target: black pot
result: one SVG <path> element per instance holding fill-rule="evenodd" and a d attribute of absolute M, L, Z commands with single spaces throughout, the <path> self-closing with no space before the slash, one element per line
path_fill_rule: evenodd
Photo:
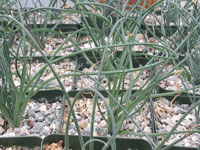
<path fill-rule="evenodd" d="M 141 26 L 143 30 L 146 30 L 148 38 L 149 37 L 153 37 L 154 35 L 158 37 L 161 37 L 165 35 L 162 34 L 161 30 L 162 32 L 162 27 L 159 25 L 151 26 L 147 26 L 143 25 Z M 171 36 L 179 29 L 175 26 L 167 26 L 163 27 L 165 28 L 165 34 L 166 34 L 165 36 Z"/>
<path fill-rule="evenodd" d="M 130 149 L 139 150 L 151 150 L 152 148 L 150 144 L 146 141 L 142 139 L 136 139 L 116 138 L 116 144 L 117 150 L 126 150 Z M 54 142 L 59 142 L 57 141 L 62 140 L 63 141 L 63 145 L 64 147 L 64 135 L 60 134 L 53 134 L 44 138 L 42 145 L 42 147 L 46 144 L 50 144 Z M 80 146 L 79 137 L 76 135 L 70 135 L 69 138 L 69 148 L 73 150 L 80 150 L 83 148 Z M 94 149 L 96 150 L 100 150 L 104 145 L 102 143 L 98 142 L 94 142 Z M 106 142 L 109 140 L 105 137 L 95 137 L 93 138 L 101 140 L 105 142 Z M 82 136 L 85 143 L 86 142 L 89 140 L 89 136 Z M 89 150 L 89 148 L 90 147 L 86 146 L 86 150 Z M 110 148 L 108 149 L 110 150 Z"/>
<path fill-rule="evenodd" d="M 79 24 L 60 24 L 55 27 L 56 24 L 47 24 L 47 26 L 45 26 L 42 24 L 35 24 L 37 25 L 30 24 L 29 26 L 32 28 L 36 28 L 34 27 L 39 28 L 45 28 L 43 27 L 50 29 L 52 29 L 54 27 L 56 28 L 53 30 L 57 31 L 60 31 L 65 33 L 68 32 L 72 32 L 77 30 L 81 28 L 81 25 Z"/>
<path fill-rule="evenodd" d="M 192 104 L 190 100 L 188 95 L 186 94 L 188 93 L 182 93 L 177 97 L 176 98 L 174 102 L 174 104 L 187 104 L 191 105 Z M 174 91 L 168 90 L 166 90 L 160 87 L 159 86 L 159 91 L 157 92 L 161 93 L 165 93 L 172 92 Z M 170 101 L 174 100 L 172 99 L 178 94 L 171 94 L 173 95 L 163 96 Z M 200 95 L 196 94 L 195 97 L 197 100 L 200 98 Z M 190 98 L 193 98 L 193 94 L 188 94 L 192 97 Z"/>
<path fill-rule="evenodd" d="M 41 148 L 42 139 L 40 137 L 34 136 L 27 136 L 25 137 L 0 137 L 0 145 L 3 146 L 7 147 L 16 146 L 20 146 L 32 148 L 37 147 Z"/>
<path fill-rule="evenodd" d="M 43 28 L 52 29 L 54 27 L 56 28 L 53 30 L 58 31 L 60 31 L 64 33 L 69 33 L 75 31 L 76 31 L 81 28 L 81 25 L 77 23 L 78 24 L 57 24 L 59 25 L 53 24 L 47 24 L 46 26 L 43 24 L 28 24 L 28 28 L 30 29 L 35 28 Z M 9 22 L 5 21 L 2 23 L 1 22 L 2 26 L 7 27 L 7 26 L 12 27 L 13 27 L 13 30 L 17 29 L 15 25 L 14 27 L 11 23 L 10 25 Z"/>
<path fill-rule="evenodd" d="M 198 150 L 198 148 L 188 147 L 174 146 L 168 150 Z"/>
<path fill-rule="evenodd" d="M 158 37 L 167 36 L 171 36 L 178 30 L 177 26 L 164 26 L 165 31 L 165 35 L 163 35 L 161 31 L 162 31 L 162 27 L 159 25 L 150 25 L 142 24 L 141 27 L 141 31 L 146 32 L 147 32 L 147 36 L 149 37 L 153 37 L 154 35 Z M 98 18 L 97 18 L 93 16 L 92 18 L 96 21 L 92 22 L 89 17 L 87 17 L 85 18 L 90 27 L 94 28 L 96 24 L 99 29 L 103 29 L 109 34 L 111 30 L 112 29 L 106 29 L 106 25 L 103 24 L 105 23 L 102 19 Z M 117 17 L 112 17 L 112 24 L 115 24 L 117 20 Z M 87 35 L 83 34 L 82 37 L 86 36 Z M 187 27 L 185 27 L 184 29 L 185 31 Z M 83 19 L 82 17 L 82 22 L 84 22 Z"/>
<path fill-rule="evenodd" d="M 133 66 L 134 68 L 138 68 L 140 65 L 144 65 L 148 62 L 150 58 L 146 58 L 145 55 L 141 54 L 141 52 L 136 52 L 136 56 L 132 56 L 132 60 Z M 78 54 L 77 67 L 78 65 L 77 69 L 81 70 L 86 67 L 87 68 L 91 67 L 91 66 L 87 61 L 85 57 L 84 58 L 82 54 L 80 54 L 79 56 Z M 99 60 L 100 62 L 102 58 L 101 57 L 99 54 L 100 53 L 94 52 L 86 52 L 87 57 L 91 60 L 90 61 L 94 63 L 94 64 L 99 62 Z M 122 53 L 121 51 L 117 51 L 115 55 L 116 58 L 120 58 L 120 56 Z"/>
<path fill-rule="evenodd" d="M 62 99 L 63 95 L 63 94 L 62 90 L 58 90 L 52 89 L 53 90 L 44 89 L 46 90 L 41 90 L 36 93 L 33 97 L 30 98 L 36 100 L 39 102 L 44 102 L 45 99 L 46 101 L 47 99 L 48 103 L 53 103 L 57 101 L 60 101 Z"/>
<path fill-rule="evenodd" d="M 42 62 L 40 63 L 45 62 L 43 57 L 41 56 L 33 56 L 31 57 L 27 57 L 27 59 L 30 63 L 35 62 Z M 67 59 L 75 61 L 76 59 L 76 57 L 74 56 L 70 57 L 65 59 Z M 53 60 L 63 57 L 61 56 L 54 56 Z M 22 61 L 24 58 L 22 57 L 18 57 L 17 59 Z M 50 56 L 46 56 L 48 60 L 52 57 L 49 55 Z M 11 57 L 12 60 L 15 60 L 17 58 Z M 55 63 L 56 64 L 63 61 L 63 60 L 59 61 Z"/>

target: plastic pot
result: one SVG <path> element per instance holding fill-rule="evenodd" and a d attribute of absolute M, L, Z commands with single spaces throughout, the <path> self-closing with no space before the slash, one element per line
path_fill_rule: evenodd
<path fill-rule="evenodd" d="M 140 66 L 140 65 L 144 65 L 148 62 L 150 58 L 146 58 L 145 56 L 140 54 L 140 52 L 138 52 L 135 54 L 137 55 L 137 53 L 138 53 L 138 56 L 136 56 L 132 56 L 133 67 L 136 68 Z M 87 68 L 91 67 L 91 66 L 87 61 L 83 55 L 79 55 L 78 58 L 77 63 L 77 67 L 78 65 L 77 69 L 81 70 L 86 67 Z M 101 58 L 99 54 L 94 52 L 94 56 L 92 52 L 87 52 L 86 54 L 87 56 L 94 64 L 100 61 L 101 61 L 102 58 Z M 118 57 L 119 59 L 122 52 L 121 51 L 117 51 L 116 54 L 116 58 Z"/>
<path fill-rule="evenodd" d="M 177 146 L 174 146 L 168 150 L 198 150 L 198 148 L 190 147 L 185 147 Z"/>
<path fill-rule="evenodd" d="M 81 28 L 81 25 L 77 23 L 78 24 L 57 24 L 59 25 L 53 24 L 47 24 L 46 26 L 43 24 L 28 24 L 28 26 L 30 29 L 35 28 L 33 29 L 38 28 L 45 28 L 50 29 L 54 28 L 55 31 L 60 31 L 67 34 L 68 33 L 72 33 L 70 32 L 76 31 Z M 16 26 L 12 24 L 8 23 L 10 22 L 5 21 L 0 24 L 4 27 L 8 27 L 9 26 L 13 28 L 14 31 L 16 28 Z"/>
<path fill-rule="evenodd" d="M 49 103 L 53 103 L 57 101 L 60 101 L 63 96 L 63 94 L 62 90 L 59 90 L 54 89 L 50 90 L 41 90 L 36 93 L 33 97 L 30 98 L 36 100 L 39 102 L 44 102 L 44 97 L 48 102 Z"/>
<path fill-rule="evenodd" d="M 164 36 L 161 31 L 162 31 L 162 27 L 159 25 L 148 25 L 142 24 L 141 26 L 141 30 L 145 31 L 146 33 L 147 31 L 147 36 L 149 37 L 153 37 L 154 35 L 158 37 L 160 37 Z M 93 17 L 93 18 L 95 21 L 96 22 L 92 22 L 89 17 L 87 17 L 85 18 L 90 27 L 95 28 L 95 24 L 99 29 L 103 29 L 106 31 L 104 32 L 110 34 L 110 29 L 108 28 L 106 28 L 106 24 L 103 23 L 105 23 L 102 19 L 96 18 Z M 165 36 L 171 36 L 179 29 L 175 26 L 164 26 L 165 32 Z M 112 17 L 112 23 L 115 24 L 117 20 L 117 17 Z M 84 37 L 88 35 L 83 33 L 82 32 L 81 37 Z M 185 31 L 186 29 L 188 27 L 185 27 Z M 84 22 L 83 20 L 82 18 L 82 22 Z"/>
<path fill-rule="evenodd" d="M 31 57 L 27 57 L 28 61 L 31 62 L 45 62 L 44 58 L 41 56 L 33 56 Z M 77 57 L 73 56 L 69 58 L 65 58 L 67 59 L 75 61 L 77 59 L 75 58 Z M 63 57 L 61 56 L 54 56 L 53 60 L 59 58 Z M 48 60 L 52 57 L 50 56 L 46 56 Z M 17 58 L 23 60 L 25 58 L 22 57 Z M 63 61 L 63 60 L 59 61 L 55 63 L 56 64 Z M 13 58 L 10 59 L 17 59 L 15 58 L 11 57 Z"/>
<path fill-rule="evenodd" d="M 31 148 L 38 147 L 40 148 L 41 147 L 42 139 L 40 137 L 34 136 L 27 136 L 25 137 L 0 137 L 0 145 L 8 147 L 15 146 L 22 146 Z"/>
<path fill-rule="evenodd" d="M 94 93 L 92 92 L 83 92 L 80 97 L 81 99 L 82 97 L 89 98 L 93 98 L 94 96 L 93 97 Z M 75 91 L 69 91 L 68 93 L 69 97 L 75 97 L 79 91 L 77 90 L 73 90 Z M 98 90 L 104 97 L 108 97 L 108 94 L 106 90 Z M 122 90 L 120 90 L 119 93 L 120 94 L 124 91 Z M 136 90 L 132 90 L 132 93 L 136 92 Z"/>
<path fill-rule="evenodd" d="M 58 31 L 60 31 L 65 33 L 68 32 L 72 32 L 77 30 L 81 28 L 81 25 L 79 24 L 57 24 L 59 25 L 53 24 L 47 24 L 47 26 L 44 26 L 44 24 L 39 24 L 33 25 L 35 24 L 30 24 L 28 25 L 32 28 L 45 28 L 52 29 L 54 27 L 56 28 L 53 30 Z"/>
<path fill-rule="evenodd" d="M 146 141 L 142 139 L 140 139 L 116 138 L 117 150 L 151 150 L 152 148 L 150 144 Z M 42 147 L 46 144 L 50 144 L 54 142 L 58 142 L 60 140 L 64 141 L 64 135 L 60 134 L 53 134 L 44 138 L 42 145 Z M 69 144 L 70 149 L 75 150 L 80 150 L 83 148 L 80 146 L 79 137 L 76 135 L 70 135 L 69 138 Z M 101 150 L 101 149 L 104 145 L 102 143 L 98 142 L 94 142 L 94 149 L 97 150 Z M 107 142 L 108 139 L 105 137 L 93 137 L 96 139 L 103 140 L 101 141 Z M 85 143 L 86 142 L 89 140 L 89 136 L 82 136 Z M 89 150 L 88 146 L 86 146 L 86 150 Z M 63 145 L 64 147 L 64 143 L 63 141 Z M 110 148 L 108 149 L 110 150 Z"/>
<path fill-rule="evenodd" d="M 153 37 L 154 35 L 158 37 L 162 37 L 163 35 L 161 31 L 162 31 L 162 27 L 160 25 L 150 26 L 142 25 L 141 27 L 142 29 L 147 31 L 147 36 L 149 37 Z M 165 29 L 165 33 L 166 35 L 164 36 L 171 36 L 176 32 L 178 28 L 175 26 L 166 26 L 164 27 Z"/>
<path fill-rule="evenodd" d="M 176 97 L 175 101 L 172 103 L 177 104 L 187 104 L 191 105 L 192 104 L 187 94 L 188 93 L 182 93 L 177 97 Z M 168 90 L 166 90 L 161 87 L 159 87 L 159 91 L 157 92 L 161 93 L 165 93 L 172 92 L 174 91 Z M 174 95 L 163 96 L 170 101 L 174 100 L 172 99 L 178 94 L 172 94 Z M 200 95 L 197 95 L 196 93 L 195 98 L 198 100 L 200 97 Z M 193 98 L 193 94 L 188 94 L 192 97 L 190 98 Z"/>

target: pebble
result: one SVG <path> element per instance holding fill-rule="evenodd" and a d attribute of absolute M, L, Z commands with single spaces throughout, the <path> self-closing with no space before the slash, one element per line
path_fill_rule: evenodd
<path fill-rule="evenodd" d="M 180 113 L 179 115 L 175 115 L 172 117 L 173 121 L 176 121 L 177 122 L 181 117 Z"/>
<path fill-rule="evenodd" d="M 28 113 L 28 116 L 31 117 L 35 117 L 36 113 L 34 111 L 30 110 Z"/>
<path fill-rule="evenodd" d="M 5 131 L 1 125 L 0 128 L 0 135 L 2 135 Z"/>
<path fill-rule="evenodd" d="M 148 125 L 148 122 L 145 121 L 141 123 L 141 126 L 144 127 Z M 132 125 L 133 126 L 134 126 L 133 122 Z"/>
<path fill-rule="evenodd" d="M 51 123 L 54 119 L 54 115 L 50 115 L 46 117 L 45 116 L 45 121 L 49 126 Z"/>
<path fill-rule="evenodd" d="M 135 125 L 133 123 L 129 123 L 131 124 L 128 124 L 128 128 L 131 132 L 133 130 Z"/>
<path fill-rule="evenodd" d="M 47 109 L 46 105 L 41 105 L 40 108 L 40 112 L 45 112 Z"/>
<path fill-rule="evenodd" d="M 175 121 L 170 119 L 161 119 L 161 122 L 166 124 L 172 126 L 175 124 Z"/>
<path fill-rule="evenodd" d="M 37 51 L 35 54 L 35 56 L 41 56 L 40 52 Z"/>
<path fill-rule="evenodd" d="M 23 126 L 20 132 L 20 136 L 30 136 L 30 134 L 28 130 L 24 127 Z"/>
<path fill-rule="evenodd" d="M 188 120 L 183 120 L 181 123 L 181 125 L 187 127 L 185 128 L 189 128 L 192 124 L 192 122 L 191 121 L 187 119 Z"/>
<path fill-rule="evenodd" d="M 95 121 L 98 122 L 99 122 L 103 119 L 102 118 L 101 116 L 97 116 L 96 118 L 95 116 Z"/>
<path fill-rule="evenodd" d="M 32 111 L 36 113 L 39 112 L 40 112 L 40 107 L 37 106 L 39 105 L 34 105 L 34 108 L 33 106 Z"/>
<path fill-rule="evenodd" d="M 149 133 L 151 133 L 151 128 L 147 126 L 144 128 L 144 132 Z"/>
<path fill-rule="evenodd" d="M 50 131 L 50 128 L 48 126 L 44 126 L 41 131 L 40 134 L 40 135 L 44 135 L 45 136 L 49 135 Z"/>
<path fill-rule="evenodd" d="M 200 137 L 198 136 L 194 136 L 196 135 L 192 136 L 192 140 L 194 141 L 198 141 Z"/>
<path fill-rule="evenodd" d="M 77 121 L 81 121 L 83 118 L 81 116 L 77 115 L 76 116 Z"/>
<path fill-rule="evenodd" d="M 106 128 L 107 126 L 107 122 L 104 120 L 103 120 L 99 123 L 102 128 Z"/>
<path fill-rule="evenodd" d="M 55 131 L 56 129 L 56 125 L 55 124 L 51 124 L 50 127 L 50 128 L 51 131 Z"/>
<path fill-rule="evenodd" d="M 75 129 L 75 125 L 74 124 L 70 124 L 69 129 L 70 130 L 74 130 Z"/>
<path fill-rule="evenodd" d="M 83 129 L 86 128 L 87 128 L 88 124 L 88 121 L 86 120 L 82 120 L 78 122 L 79 127 Z"/>
<path fill-rule="evenodd" d="M 24 127 L 20 128 L 15 128 L 13 131 L 16 133 L 22 132 L 20 131 L 23 130 Z"/>
<path fill-rule="evenodd" d="M 44 112 L 43 113 L 45 117 L 53 113 L 53 109 L 51 110 L 52 109 L 48 109 Z"/>
<path fill-rule="evenodd" d="M 41 122 L 36 122 L 31 130 L 37 133 L 40 133 L 41 128 L 42 130 L 43 124 L 42 122 Z"/>
<path fill-rule="evenodd" d="M 36 122 L 41 122 L 45 119 L 43 114 L 39 112 L 37 114 L 36 112 L 35 119 Z"/>
<path fill-rule="evenodd" d="M 192 145 L 189 143 L 185 143 L 184 147 L 185 146 L 186 147 L 190 147 Z"/>
<path fill-rule="evenodd" d="M 84 127 L 84 131 L 89 134 L 90 132 L 90 127 L 86 127 L 85 129 Z"/>

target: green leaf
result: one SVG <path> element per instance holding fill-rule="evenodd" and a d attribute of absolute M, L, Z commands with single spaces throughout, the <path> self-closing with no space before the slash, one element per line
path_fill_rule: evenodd
<path fill-rule="evenodd" d="M 12 116 L 10 112 L 4 104 L 0 101 L 0 110 L 2 114 L 8 122 L 12 129 L 13 128 L 15 127 Z"/>

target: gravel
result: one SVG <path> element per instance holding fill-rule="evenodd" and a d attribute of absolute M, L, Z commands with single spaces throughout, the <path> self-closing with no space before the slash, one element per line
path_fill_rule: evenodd
<path fill-rule="evenodd" d="M 77 78 L 77 82 L 76 86 L 78 90 L 82 89 L 84 86 L 84 88 L 87 87 L 94 88 L 95 84 L 95 83 L 97 80 L 97 76 L 94 75 L 89 78 L 85 76 L 80 76 Z M 147 70 L 143 72 L 140 78 L 138 78 L 138 79 L 135 84 L 134 83 L 133 89 L 136 90 L 140 89 L 147 81 L 149 77 L 149 70 Z M 100 89 L 107 90 L 108 90 L 108 85 L 106 77 L 102 77 L 101 82 L 101 84 Z M 130 79 L 130 73 L 128 73 L 125 77 L 124 86 L 123 88 L 126 89 L 130 88 L 129 87 Z M 91 68 L 84 68 L 83 71 L 84 73 L 96 71 L 97 70 L 93 67 L 89 67 Z M 139 73 L 139 71 L 136 71 L 132 73 L 135 78 Z M 122 88 L 122 84 L 121 87 Z M 112 83 L 111 84 L 112 86 Z"/>
<path fill-rule="evenodd" d="M 7 147 L 0 145 L 0 149 L 3 150 L 40 150 L 40 147 L 36 147 L 32 148 L 23 146 L 13 146 Z"/>
<path fill-rule="evenodd" d="M 61 140 L 57 143 L 45 144 L 43 148 L 45 150 L 63 150 L 64 149 L 62 145 L 63 143 L 63 141 Z"/>
<path fill-rule="evenodd" d="M 45 44 L 43 50 L 44 55 L 46 56 L 50 56 L 54 54 L 58 48 L 61 48 L 57 54 L 55 55 L 58 56 L 63 56 L 68 55 L 74 52 L 74 42 L 76 42 L 76 35 L 71 37 L 70 40 L 66 40 L 66 38 L 60 37 L 56 35 L 50 35 L 45 37 Z M 19 53 L 19 56 L 23 57 L 23 50 L 21 46 L 20 45 L 20 38 L 22 37 L 15 37 L 13 41 L 13 43 L 12 47 L 14 51 Z M 30 43 L 26 42 L 26 45 L 28 49 L 27 54 L 28 52 L 27 57 L 28 55 L 29 57 L 31 52 L 31 56 L 37 56 L 41 56 L 41 53 L 34 47 Z M 68 36 L 71 36 L 71 34 L 68 34 Z"/>
<path fill-rule="evenodd" d="M 154 103 L 154 107 L 156 120 L 155 119 L 156 125 L 156 129 L 158 133 L 167 132 L 169 132 L 175 124 L 180 118 L 187 110 L 190 106 L 185 104 L 179 105 L 173 105 L 173 107 L 170 106 L 170 102 L 164 98 L 160 98 Z M 84 99 L 77 101 L 77 102 L 74 107 L 78 121 L 79 126 L 83 135 L 89 135 L 90 130 L 90 126 L 91 116 L 89 109 L 92 105 L 92 99 Z M 133 116 L 133 119 L 137 122 L 141 129 L 145 131 L 147 133 L 152 133 L 152 129 L 151 125 L 152 121 L 150 110 L 150 105 L 151 104 L 147 103 L 140 112 L 139 112 Z M 108 136 L 107 131 L 107 124 L 105 120 L 100 116 L 99 111 L 96 111 L 95 121 L 94 125 L 95 129 L 94 134 L 96 136 Z M 181 131 L 190 130 L 195 124 L 196 119 L 195 118 L 194 112 L 193 112 L 187 116 L 183 121 L 179 127 L 178 125 L 177 131 Z M 198 142 L 200 142 L 199 135 L 198 133 L 195 133 L 185 139 L 177 144 L 177 145 L 182 146 L 190 145 L 191 146 L 199 146 Z M 128 118 L 124 123 L 122 127 L 122 129 L 130 131 L 133 131 L 137 133 L 140 133 L 140 129 L 138 129 Z M 72 121 L 71 124 L 69 132 L 71 134 L 77 134 L 74 123 Z M 178 134 L 174 135 L 173 135 L 167 143 L 168 144 L 181 136 Z M 131 135 L 121 135 L 121 137 L 142 138 L 137 136 Z M 105 107 L 102 102 L 100 105 L 101 106 L 101 110 L 105 110 Z M 160 136 L 159 139 L 159 143 L 164 137 Z M 67 109 L 65 115 L 67 116 Z M 65 131 L 63 127 L 62 131 Z M 80 119 L 80 115 L 81 117 L 83 119 Z M 196 140 L 192 140 L 192 138 L 194 139 Z"/>
<path fill-rule="evenodd" d="M 39 103 L 36 101 L 30 101 L 27 106 L 21 126 L 18 128 L 5 130 L 3 126 L 5 122 L 0 118 L 2 121 L 0 126 L 1 136 L 25 136 L 34 135 L 44 137 L 50 134 L 58 132 L 59 119 L 61 110 L 61 102 L 57 101 L 51 104 L 47 103 Z M 179 105 L 175 104 L 171 107 L 169 101 L 163 98 L 161 98 L 154 102 L 155 120 L 157 133 L 169 132 L 176 123 L 183 115 L 189 108 L 190 106 L 186 104 Z M 89 135 L 90 131 L 90 126 L 93 101 L 93 99 L 82 98 L 75 103 L 74 109 L 82 135 Z M 151 125 L 152 121 L 150 109 L 150 104 L 146 103 L 142 109 L 132 117 L 137 122 L 141 129 L 148 133 L 152 133 L 152 129 Z M 94 136 L 109 136 L 107 128 L 107 123 L 102 117 L 98 109 L 97 108 L 96 113 L 94 127 Z M 178 127 L 176 131 L 181 131 L 190 130 L 196 123 L 195 112 L 193 111 L 184 119 Z M 200 140 L 200 134 L 194 133 L 183 140 L 176 145 L 183 146 L 199 146 Z M 140 134 L 140 130 L 128 119 L 124 121 L 121 129 L 129 131 L 133 131 Z M 72 118 L 69 130 L 69 134 L 78 134 L 74 124 Z M 169 144 L 183 135 L 177 134 L 171 137 L 167 144 Z M 99 101 L 99 105 L 102 112 L 106 115 L 106 111 L 105 106 L 103 102 Z M 65 123 L 68 115 L 69 108 L 66 103 L 66 107 L 64 115 L 64 121 Z M 119 135 L 122 137 L 141 138 L 135 135 Z M 165 137 L 160 135 L 158 138 L 159 142 Z M 64 123 L 61 132 L 65 132 L 65 125 Z M 140 104 L 135 108 L 138 108 Z M 70 99 L 73 101 L 73 98 Z"/>
<path fill-rule="evenodd" d="M 68 73 L 72 73 L 71 72 L 70 70 L 74 70 L 75 68 L 75 61 L 68 59 L 66 59 L 56 64 L 52 64 L 52 66 L 57 74 L 59 75 Z M 27 68 L 29 76 L 33 77 L 45 64 L 46 63 L 42 63 L 37 61 L 35 63 L 34 61 L 31 65 L 27 65 Z M 48 66 L 45 71 L 41 77 L 39 83 L 38 81 L 38 85 L 42 84 L 45 81 L 53 77 L 54 77 L 53 73 L 52 73 L 50 68 Z M 66 89 L 66 90 L 70 90 L 73 85 L 73 77 L 69 76 L 71 77 L 65 77 L 61 78 L 61 81 L 64 85 Z M 44 88 L 54 88 L 59 87 L 59 85 L 56 80 L 53 80 L 47 83 L 47 84 L 42 87 Z M 20 84 L 20 79 L 17 75 L 13 75 L 13 79 L 16 86 L 19 86 Z M 16 72 L 15 65 L 14 61 L 11 66 L 11 68 L 12 72 Z M 22 64 L 20 63 L 18 63 L 18 71 L 21 72 L 22 72 Z M 35 111 L 39 111 L 37 107 Z"/>
<path fill-rule="evenodd" d="M 5 130 L 4 126 L 4 120 L 0 117 L 0 132 L 1 136 L 25 136 L 34 135 L 44 137 L 50 134 L 58 132 L 58 127 L 61 108 L 61 103 L 58 101 L 51 104 L 47 103 L 39 103 L 35 101 L 30 101 L 25 112 L 24 119 L 20 127 L 18 128 Z M 189 105 L 185 104 L 181 105 L 174 105 L 171 109 L 170 102 L 163 98 L 158 100 L 154 104 L 155 108 L 156 128 L 158 133 L 169 132 L 175 124 L 188 109 Z M 80 129 L 83 135 L 89 135 L 93 101 L 94 100 L 84 98 L 77 101 L 74 108 Z M 133 116 L 133 119 L 137 122 L 141 129 L 148 133 L 152 133 L 151 125 L 152 121 L 150 110 L 150 106 L 147 102 L 142 110 Z M 104 121 L 99 111 L 96 111 L 95 121 L 94 126 L 94 136 L 108 136 L 107 124 L 105 120 Z M 187 116 L 178 127 L 177 130 L 178 131 L 190 130 L 195 124 L 196 119 L 193 111 L 192 113 Z M 194 133 L 183 140 L 176 145 L 183 146 L 199 146 L 200 140 L 200 136 L 198 133 Z M 137 128 L 130 120 L 126 120 L 123 124 L 122 129 L 135 132 L 140 134 L 140 129 Z M 84 82 L 77 81 L 82 84 L 79 88 L 84 87 L 93 87 L 92 80 L 89 80 L 83 76 L 78 79 L 86 81 Z M 69 134 L 78 134 L 74 124 L 73 120 L 71 120 L 71 124 L 69 130 Z M 148 72 L 143 74 L 143 79 L 139 80 L 136 89 L 140 87 L 144 82 L 148 76 Z M 183 135 L 177 134 L 178 135 L 173 135 L 167 143 L 168 144 L 172 143 L 174 140 L 179 138 Z M 65 123 L 66 121 L 69 109 L 66 104 L 65 116 L 63 117 Z M 142 138 L 134 135 L 120 135 L 121 137 Z M 104 103 L 100 103 L 100 107 L 102 111 L 106 114 Z M 65 125 L 62 126 L 61 132 L 65 132 Z M 158 137 L 159 142 L 165 137 L 161 136 Z M 62 72 L 62 69 L 57 68 L 58 66 L 53 66 Z M 68 61 L 60 65 L 65 66 Z M 173 81 L 173 77 L 169 81 Z M 42 65 L 36 64 L 42 67 Z M 106 80 L 104 84 L 106 86 Z M 83 71 L 88 71 L 87 69 Z M 48 75 L 50 76 L 47 72 L 46 74 Z"/>

